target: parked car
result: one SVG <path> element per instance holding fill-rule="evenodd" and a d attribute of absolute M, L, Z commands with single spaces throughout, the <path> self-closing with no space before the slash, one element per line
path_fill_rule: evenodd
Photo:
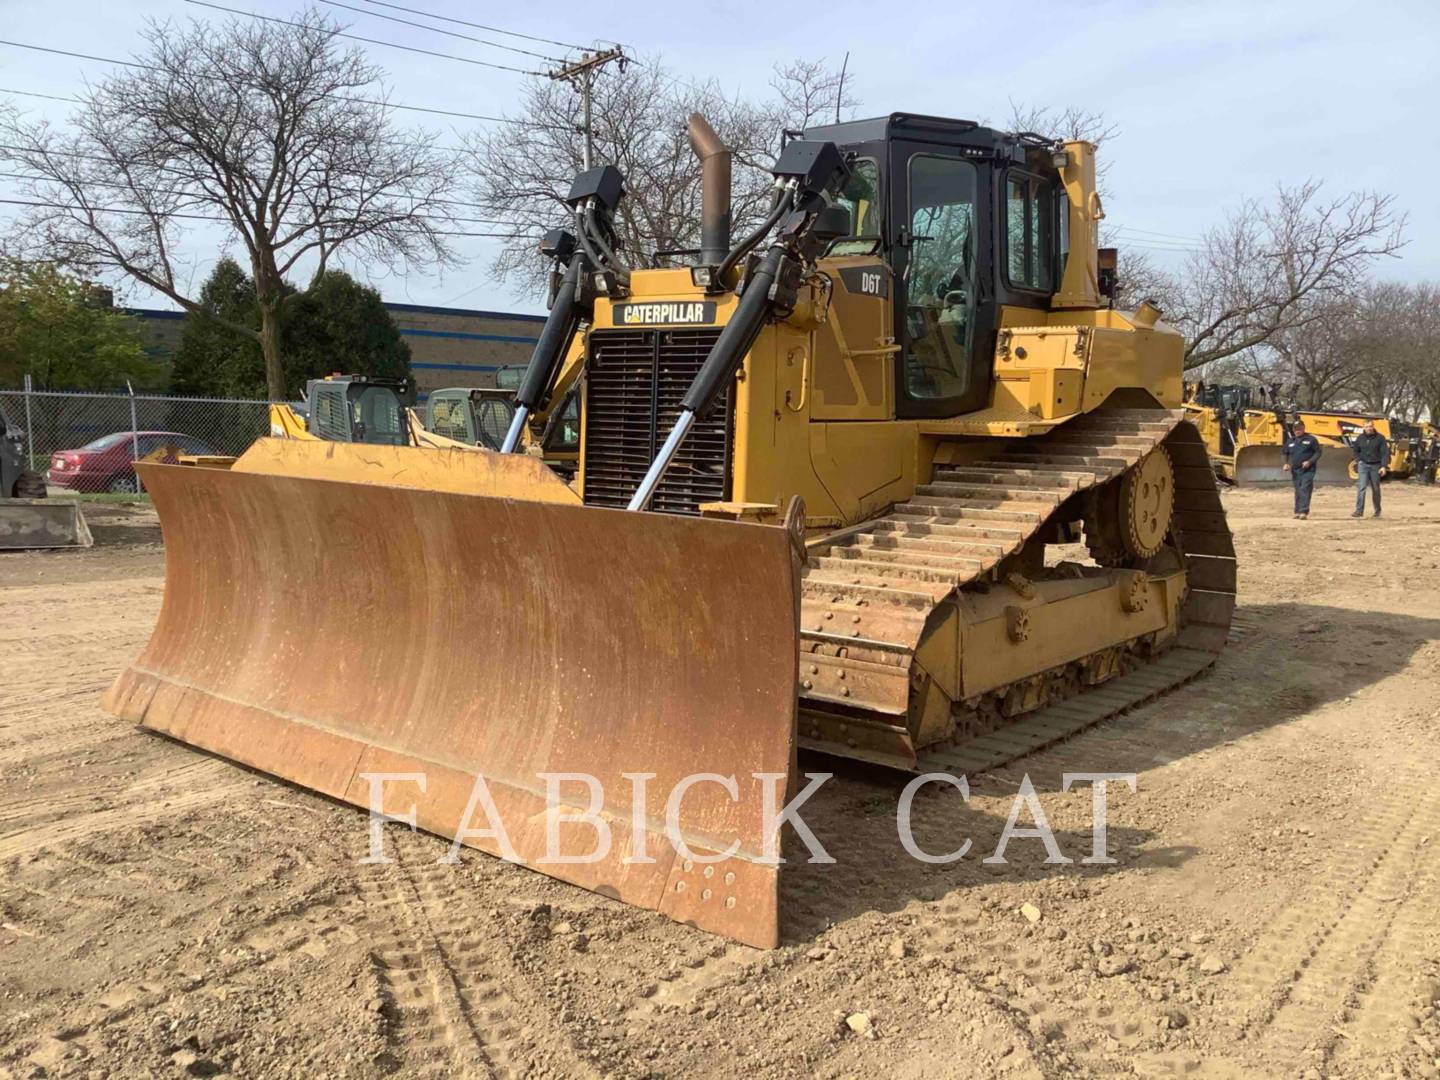
<path fill-rule="evenodd" d="M 47 475 L 49 484 L 81 492 L 137 492 L 139 488 L 133 460 L 176 463 L 180 454 L 214 455 L 216 451 L 200 439 L 182 433 L 149 431 L 136 434 L 125 430 L 104 436 L 76 449 L 53 452 Z"/>

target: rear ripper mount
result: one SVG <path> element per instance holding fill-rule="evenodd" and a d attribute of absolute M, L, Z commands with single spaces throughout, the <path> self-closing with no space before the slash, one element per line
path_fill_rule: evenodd
<path fill-rule="evenodd" d="M 1181 685 L 1213 664 L 1227 637 L 1235 602 L 1235 553 L 1204 442 L 1182 411 L 1103 409 L 1071 421 L 1045 436 L 1015 442 L 979 462 L 937 468 L 932 481 L 890 514 L 811 545 L 802 583 L 799 740 L 802 747 L 914 771 L 972 772 L 1000 767 Z M 1068 656 L 1052 627 L 1047 646 L 1040 621 L 1066 617 L 1052 604 L 1031 605 L 1036 577 L 1073 577 L 1077 594 L 1087 589 L 1086 572 L 1073 564 L 1042 570 L 1032 562 L 1042 537 L 1052 543 L 1073 538 L 1073 522 L 1089 517 L 1086 539 L 1101 561 L 1131 576 L 1132 590 L 1121 586 L 1118 619 L 1136 618 L 1137 633 L 1096 652 Z M 1006 685 L 962 675 L 963 685 L 984 685 L 937 716 L 924 668 L 925 641 L 947 606 L 995 608 L 1004 603 L 1009 642 L 1031 674 Z M 1152 559 L 1130 558 L 1106 549 L 1113 522 L 1100 529 L 1094 509 L 1159 451 L 1168 457 L 1175 478 L 1167 546 Z M 1176 622 L 1157 632 L 1138 591 L 1151 577 L 1184 571 Z M 1054 661 L 1036 663 L 1022 653 L 1027 647 Z M 1089 586 L 1110 575 L 1091 570 Z"/>

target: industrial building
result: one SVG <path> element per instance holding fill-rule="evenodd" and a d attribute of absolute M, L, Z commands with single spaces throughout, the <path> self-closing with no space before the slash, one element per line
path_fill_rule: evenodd
<path fill-rule="evenodd" d="M 501 367 L 526 364 L 539 334 L 545 316 L 388 302 L 384 304 L 410 347 L 418 395 L 423 398 L 430 390 L 452 386 L 494 386 L 495 372 Z M 179 348 L 185 313 L 181 311 L 134 309 L 130 312 L 142 320 L 152 354 L 165 360 Z"/>

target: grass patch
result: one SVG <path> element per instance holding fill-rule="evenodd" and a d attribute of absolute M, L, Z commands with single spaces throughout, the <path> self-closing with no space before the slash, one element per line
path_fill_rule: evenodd
<path fill-rule="evenodd" d="M 151 497 L 147 494 L 123 493 L 80 493 L 68 491 L 60 494 L 51 493 L 48 497 L 55 500 L 68 500 L 83 503 L 96 503 L 125 505 L 130 504 L 145 506 L 151 505 Z"/>

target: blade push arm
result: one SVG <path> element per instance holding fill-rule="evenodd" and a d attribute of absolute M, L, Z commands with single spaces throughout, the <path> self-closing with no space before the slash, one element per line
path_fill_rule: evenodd
<path fill-rule="evenodd" d="M 573 255 L 567 267 L 546 321 L 516 393 L 516 410 L 500 449 L 500 453 L 513 453 L 518 446 L 529 415 L 541 406 L 577 331 L 583 315 L 581 299 L 589 262 L 583 252 Z"/>

